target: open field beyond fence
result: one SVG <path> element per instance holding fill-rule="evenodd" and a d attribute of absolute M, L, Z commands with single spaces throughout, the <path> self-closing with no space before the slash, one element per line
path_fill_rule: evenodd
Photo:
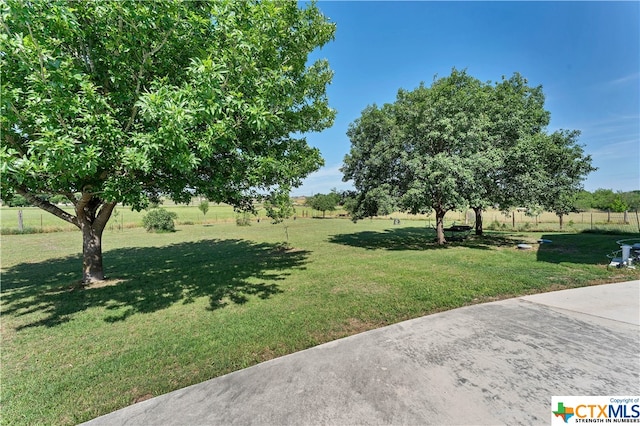
<path fill-rule="evenodd" d="M 11 234 L 19 232 L 18 214 L 22 211 L 23 232 L 28 233 L 71 231 L 78 230 L 74 226 L 36 207 L 0 207 L 1 234 Z M 640 232 L 640 220 L 638 212 L 611 212 L 594 211 L 590 212 L 573 213 L 564 216 L 563 230 L 575 231 L 592 230 L 606 230 L 624 232 Z M 487 210 L 483 216 L 485 229 L 502 230 L 538 230 L 545 231 L 560 230 L 558 216 L 549 212 L 544 212 L 536 217 L 527 216 L 522 210 L 505 213 L 495 210 Z M 239 214 L 230 206 L 222 204 L 210 204 L 209 210 L 205 216 L 195 205 L 174 205 L 161 206 L 177 214 L 176 223 L 185 225 L 196 224 L 211 224 L 235 221 Z M 119 206 L 107 225 L 107 231 L 115 231 L 142 226 L 142 219 L 146 211 L 137 212 L 125 207 Z M 473 210 L 466 211 L 450 211 L 445 217 L 445 223 L 473 224 L 475 220 Z M 394 214 L 374 219 L 386 219 L 397 218 L 402 220 L 423 221 L 428 225 L 435 226 L 435 215 L 412 215 L 405 213 L 394 213 Z M 322 213 L 303 206 L 295 206 L 296 218 L 321 217 Z M 348 218 L 346 212 L 340 209 L 326 214 L 327 218 Z M 251 217 L 252 221 L 267 220 L 265 210 L 258 206 L 258 215 Z M 62 208 L 73 214 L 71 206 Z"/>
<path fill-rule="evenodd" d="M 524 232 L 491 232 L 439 247 L 427 221 L 402 220 L 398 226 L 387 220 L 365 220 L 354 224 L 347 220 L 297 219 L 274 225 L 266 220 L 242 228 L 230 222 L 178 226 L 175 233 L 152 234 L 139 227 L 105 232 L 103 244 L 105 271 L 110 281 L 80 289 L 82 241 L 78 232 L 2 236 L 1 371 L 2 424 L 9 425 L 47 424 L 66 425 L 76 424 L 142 400 L 335 339 L 415 317 L 467 305 L 525 294 L 640 278 L 640 270 L 608 268 L 607 254 L 618 248 L 616 241 L 639 234 Z M 531 250 L 517 250 L 516 245 L 525 241 L 533 246 Z M 551 244 L 535 244 L 539 238 L 551 240 Z"/>

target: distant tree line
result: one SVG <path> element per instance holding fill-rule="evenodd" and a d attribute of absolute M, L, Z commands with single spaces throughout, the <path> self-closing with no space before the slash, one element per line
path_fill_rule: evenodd
<path fill-rule="evenodd" d="M 610 189 L 598 189 L 592 193 L 585 190 L 580 191 L 576 196 L 574 206 L 576 211 L 586 211 L 594 209 L 599 210 L 615 212 L 634 211 L 640 210 L 640 190 L 629 191 L 625 192 L 620 191 L 616 192 Z"/>
<path fill-rule="evenodd" d="M 593 192 L 581 190 L 576 194 L 571 210 L 577 212 L 593 210 L 598 210 L 616 212 L 633 211 L 640 210 L 640 190 L 626 191 L 615 191 L 611 189 L 598 189 Z M 350 212 L 354 208 L 357 192 L 348 190 L 338 191 L 334 189 L 328 194 L 317 194 L 307 199 L 306 204 L 313 209 L 323 212 L 323 217 L 327 211 L 335 211 L 338 206 L 342 206 L 345 210 Z M 29 207 L 34 206 L 27 199 L 19 195 L 15 195 L 11 200 L 7 201 L 2 200 L 2 204 L 11 207 Z M 67 197 L 59 195 L 40 194 L 36 197 L 54 204 L 71 204 Z M 208 212 L 208 201 L 205 206 L 199 204 L 198 208 L 205 214 L 204 207 Z"/>

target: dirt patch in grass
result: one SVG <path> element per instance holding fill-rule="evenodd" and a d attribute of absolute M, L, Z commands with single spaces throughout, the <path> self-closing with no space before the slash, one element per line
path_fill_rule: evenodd
<path fill-rule="evenodd" d="M 319 331 L 312 333 L 312 337 L 320 344 L 332 341 L 338 339 L 358 334 L 378 328 L 388 325 L 388 324 L 381 321 L 366 321 L 353 317 L 347 319 L 345 323 L 343 323 L 341 328 L 336 329 L 325 332 Z"/>
<path fill-rule="evenodd" d="M 115 286 L 123 282 L 125 280 L 119 279 L 104 279 L 106 280 L 92 282 L 88 284 L 83 286 L 83 288 L 87 290 Z"/>
<path fill-rule="evenodd" d="M 147 400 L 153 398 L 153 395 L 150 393 L 145 393 L 141 395 L 140 396 L 140 391 L 137 387 L 132 389 L 128 392 L 133 395 L 135 396 L 131 399 L 131 403 L 133 404 Z"/>

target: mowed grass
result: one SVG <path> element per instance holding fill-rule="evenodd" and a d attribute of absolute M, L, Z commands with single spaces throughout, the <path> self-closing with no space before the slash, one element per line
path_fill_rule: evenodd
<path fill-rule="evenodd" d="M 434 244 L 434 234 L 423 221 L 404 221 L 397 227 L 388 220 L 366 220 L 355 224 L 347 220 L 297 219 L 273 226 L 267 220 L 243 228 L 231 223 L 179 226 L 176 233 L 150 234 L 139 228 L 105 232 L 103 243 L 107 283 L 77 290 L 81 264 L 81 237 L 79 232 L 2 236 L 2 384 L 2 424 L 76 424 L 142 400 L 335 339 L 418 316 L 467 305 L 519 295 L 600 283 L 639 279 L 640 271 L 606 268 L 607 254 L 617 248 L 615 241 L 632 235 L 512 233 L 494 233 L 441 247 Z M 554 241 L 525 252 L 515 248 L 519 242 L 534 242 L 540 237 Z"/>

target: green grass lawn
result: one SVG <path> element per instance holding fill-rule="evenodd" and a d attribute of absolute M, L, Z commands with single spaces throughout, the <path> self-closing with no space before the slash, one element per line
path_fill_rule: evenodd
<path fill-rule="evenodd" d="M 354 224 L 347 220 L 300 219 L 273 226 L 267 220 L 243 228 L 231 223 L 179 226 L 176 233 L 150 234 L 139 228 L 105 232 L 103 241 L 105 269 L 110 281 L 80 291 L 75 288 L 81 276 L 81 237 L 79 232 L 2 236 L 2 384 L 2 424 L 75 424 L 154 396 L 338 338 L 418 316 L 475 303 L 519 295 L 600 283 L 639 279 L 640 271 L 608 269 L 606 254 L 617 248 L 615 241 L 624 236 L 592 234 L 493 233 L 440 247 L 434 244 L 434 235 L 424 221 L 403 221 L 399 227 L 386 220 L 367 220 Z M 554 242 L 523 252 L 514 247 L 521 242 L 533 242 L 542 237 Z"/>

